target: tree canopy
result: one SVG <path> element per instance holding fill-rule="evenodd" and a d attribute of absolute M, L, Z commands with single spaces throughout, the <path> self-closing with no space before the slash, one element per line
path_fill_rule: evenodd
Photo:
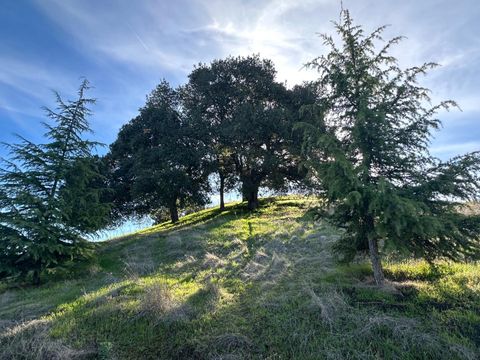
<path fill-rule="evenodd" d="M 164 80 L 150 94 L 144 107 L 140 109 L 140 114 L 122 127 L 115 142 L 110 147 L 110 151 L 106 158 L 111 170 L 110 180 L 115 194 L 114 198 L 115 210 L 120 217 L 150 215 L 163 212 L 168 209 L 172 222 L 178 221 L 178 208 L 206 203 L 206 195 L 209 188 L 208 173 L 202 165 L 206 149 L 198 139 L 184 115 L 179 90 L 173 89 Z"/>
<path fill-rule="evenodd" d="M 292 123 L 290 93 L 283 84 L 276 82 L 275 78 L 276 72 L 272 62 L 255 56 L 247 57 L 231 57 L 221 60 L 215 60 L 210 65 L 201 64 L 194 69 L 189 77 L 189 82 L 186 87 L 186 106 L 194 120 L 203 125 L 218 173 L 221 179 L 232 175 L 233 169 L 241 184 L 241 192 L 250 209 L 255 209 L 258 205 L 258 191 L 260 186 L 266 186 L 272 189 L 280 189 L 286 186 L 288 181 L 299 178 L 298 165 L 299 159 L 292 151 Z"/>

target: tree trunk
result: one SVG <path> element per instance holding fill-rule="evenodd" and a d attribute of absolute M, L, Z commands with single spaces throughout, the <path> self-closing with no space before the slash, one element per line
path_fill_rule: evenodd
<path fill-rule="evenodd" d="M 378 286 L 382 286 L 384 283 L 384 275 L 380 257 L 378 249 L 378 239 L 370 235 L 368 239 L 369 253 L 371 262 L 375 281 Z"/>
<path fill-rule="evenodd" d="M 40 271 L 39 269 L 35 269 L 33 272 L 32 281 L 33 285 L 36 286 L 40 285 Z"/>
<path fill-rule="evenodd" d="M 178 222 L 179 219 L 178 214 L 178 210 L 177 206 L 176 201 L 172 203 L 169 208 L 170 214 L 171 222 L 174 223 Z"/>
<path fill-rule="evenodd" d="M 247 206 L 248 210 L 252 211 L 258 208 L 259 204 L 258 198 L 259 184 L 258 184 L 254 182 L 249 179 L 245 179 L 242 183 L 242 198 L 248 202 Z"/>
<path fill-rule="evenodd" d="M 363 219 L 364 227 L 364 235 L 368 241 L 369 256 L 371 261 L 374 278 L 377 286 L 382 286 L 384 283 L 384 276 L 383 269 L 378 248 L 378 237 L 375 231 L 375 222 L 373 217 L 371 214 L 367 214 Z"/>
<path fill-rule="evenodd" d="M 369 204 L 367 198 L 364 198 L 364 210 L 365 217 L 363 218 L 366 232 L 365 233 L 367 237 L 368 241 L 369 255 L 371 261 L 374 278 L 377 286 L 383 286 L 385 278 L 378 248 L 378 237 L 375 230 L 375 221 L 373 216 L 368 212 Z M 371 160 L 368 151 L 361 151 L 364 156 L 363 162 L 364 168 L 369 171 L 365 171 L 362 177 L 363 182 L 369 184 L 370 182 L 370 174 Z"/>
<path fill-rule="evenodd" d="M 220 210 L 221 211 L 225 210 L 224 195 L 225 181 L 225 177 L 220 173 Z"/>
<path fill-rule="evenodd" d="M 259 207 L 258 194 L 258 188 L 254 190 L 251 190 L 248 195 L 248 208 L 251 212 Z"/>

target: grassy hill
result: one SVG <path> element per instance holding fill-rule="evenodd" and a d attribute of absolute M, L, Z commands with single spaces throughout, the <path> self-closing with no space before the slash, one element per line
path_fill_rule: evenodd
<path fill-rule="evenodd" d="M 422 261 L 389 259 L 385 268 L 389 284 L 384 290 L 374 287 L 369 264 L 364 258 L 349 266 L 338 266 L 331 252 L 331 246 L 340 233 L 322 220 L 315 220 L 311 210 L 317 203 L 315 199 L 288 198 L 263 199 L 260 211 L 249 215 L 241 204 L 230 204 L 223 214 L 212 208 L 186 216 L 177 225 L 163 224 L 101 244 L 94 259 L 77 267 L 73 274 L 69 271 L 49 275 L 47 283 L 37 288 L 15 288 L 0 283 L 0 359 L 68 359 L 72 358 L 127 359 L 467 359 L 477 359 L 480 355 L 480 264 L 439 263 L 435 271 Z"/>

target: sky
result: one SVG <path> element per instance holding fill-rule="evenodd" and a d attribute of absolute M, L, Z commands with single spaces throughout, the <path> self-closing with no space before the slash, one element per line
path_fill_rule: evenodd
<path fill-rule="evenodd" d="M 41 141 L 42 128 L 40 122 L 45 119 L 41 106 L 55 107 L 52 90 L 57 90 L 66 98 L 74 98 L 81 77 L 87 77 L 94 87 L 89 94 L 98 100 L 90 121 L 97 141 L 108 144 L 114 141 L 119 128 L 136 114 L 145 101 L 145 96 L 164 78 L 174 86 L 185 83 L 193 65 L 230 55 L 258 54 L 262 57 L 272 59 L 276 65 L 278 81 L 285 81 L 290 86 L 316 77 L 315 72 L 302 69 L 304 63 L 326 52 L 318 33 L 334 34 L 331 20 L 339 20 L 340 0 L 304 0 L 298 1 L 276 0 L 189 0 L 101 0 L 19 0 L 2 2 L 0 13 L 0 141 L 12 142 L 14 132 L 34 141 Z M 385 38 L 401 35 L 407 37 L 393 52 L 403 66 L 418 65 L 427 61 L 434 61 L 442 65 L 425 78 L 422 84 L 431 88 L 433 101 L 452 99 L 458 102 L 462 110 L 439 114 L 445 127 L 435 135 L 431 148 L 433 154 L 443 159 L 480 148 L 480 3 L 476 0 L 443 1 L 439 0 L 343 0 L 343 7 L 349 9 L 355 21 L 370 31 L 381 25 L 389 24 Z"/>

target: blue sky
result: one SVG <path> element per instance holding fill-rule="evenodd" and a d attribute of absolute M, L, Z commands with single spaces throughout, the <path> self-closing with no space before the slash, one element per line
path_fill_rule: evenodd
<path fill-rule="evenodd" d="M 20 0 L 2 2 L 0 13 L 0 141 L 11 141 L 14 131 L 38 142 L 43 131 L 39 121 L 44 120 L 41 105 L 54 106 L 51 89 L 56 89 L 67 97 L 73 97 L 81 76 L 87 77 L 95 87 L 90 94 L 98 100 L 91 122 L 97 140 L 108 144 L 113 141 L 120 126 L 132 118 L 143 103 L 146 95 L 163 77 L 175 85 L 183 83 L 194 64 L 229 55 L 243 55 L 257 53 L 274 61 L 278 71 L 278 79 L 292 85 L 301 81 L 315 78 L 315 74 L 301 69 L 302 64 L 326 51 L 315 33 L 333 31 L 329 20 L 338 19 L 340 4 L 337 0 L 278 1 L 160 0 L 102 0 Z M 444 65 L 427 76 L 423 84 L 431 88 L 434 101 L 444 99 L 455 99 L 464 110 L 440 114 L 445 126 L 432 143 L 432 152 L 441 158 L 480 149 L 480 6 L 477 0 L 433 1 L 344 0 L 344 6 L 350 9 L 355 20 L 369 30 L 383 24 L 391 24 L 385 36 L 403 35 L 407 37 L 394 51 L 403 66 L 417 65 L 426 61 L 434 61 Z"/>

